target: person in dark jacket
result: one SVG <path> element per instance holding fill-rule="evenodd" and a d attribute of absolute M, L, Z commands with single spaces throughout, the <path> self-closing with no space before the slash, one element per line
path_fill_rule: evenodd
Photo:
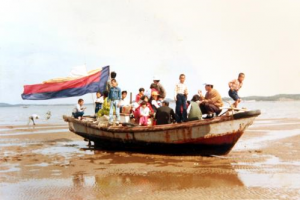
<path fill-rule="evenodd" d="M 169 107 L 169 102 L 164 100 L 161 107 L 157 109 L 156 116 L 155 114 L 156 125 L 170 124 L 171 123 L 176 122 L 177 118 L 175 114 L 174 110 Z"/>

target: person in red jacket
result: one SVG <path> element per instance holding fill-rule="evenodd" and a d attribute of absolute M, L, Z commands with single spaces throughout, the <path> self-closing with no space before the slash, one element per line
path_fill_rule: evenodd
<path fill-rule="evenodd" d="M 136 96 L 135 102 L 138 103 L 140 103 L 140 99 L 144 96 L 145 89 L 144 88 L 140 88 L 139 91 L 139 92 Z"/>
<path fill-rule="evenodd" d="M 149 98 L 146 96 L 144 96 L 140 99 L 144 102 L 146 102 L 146 105 L 150 110 L 151 115 L 153 115 L 154 112 L 150 103 L 149 102 Z M 138 108 L 135 109 L 134 115 L 136 122 L 139 122 L 140 116 L 140 111 L 141 103 Z"/>

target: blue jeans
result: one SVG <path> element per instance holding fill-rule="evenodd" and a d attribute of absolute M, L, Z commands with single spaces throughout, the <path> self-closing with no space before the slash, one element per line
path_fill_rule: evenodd
<path fill-rule="evenodd" d="M 113 123 L 113 113 L 114 109 L 112 108 L 115 108 L 117 118 L 117 122 L 121 121 L 120 120 L 120 107 L 118 107 L 119 101 L 120 100 L 113 100 L 110 102 L 110 106 L 109 121 L 111 123 Z"/>
<path fill-rule="evenodd" d="M 95 109 L 95 113 L 96 115 L 101 108 L 102 108 L 102 103 L 96 103 Z"/>
<path fill-rule="evenodd" d="M 238 92 L 234 90 L 229 90 L 229 92 L 228 93 L 231 98 L 235 101 L 236 101 L 241 98 L 238 96 Z"/>
<path fill-rule="evenodd" d="M 84 114 L 84 112 L 75 112 L 77 113 L 72 113 L 73 117 L 77 119 L 78 117 L 82 117 Z"/>
<path fill-rule="evenodd" d="M 177 94 L 176 109 L 176 113 L 178 117 L 176 118 L 178 118 L 177 122 L 179 123 L 183 121 L 184 122 L 188 121 L 187 120 L 187 99 L 185 95 L 181 94 Z M 183 112 L 181 112 L 181 107 L 183 108 Z"/>

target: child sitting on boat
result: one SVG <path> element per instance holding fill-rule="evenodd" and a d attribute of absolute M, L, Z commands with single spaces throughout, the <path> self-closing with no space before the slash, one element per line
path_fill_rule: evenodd
<path fill-rule="evenodd" d="M 95 109 L 95 114 L 99 113 L 98 112 L 102 107 L 102 105 L 104 101 L 104 99 L 100 92 L 97 92 L 96 94 Z"/>
<path fill-rule="evenodd" d="M 74 118 L 81 120 L 83 115 L 84 115 L 84 110 L 87 108 L 83 107 L 84 103 L 84 100 L 83 99 L 79 99 L 78 102 L 78 103 L 74 109 L 73 110 L 72 114 Z"/>
<path fill-rule="evenodd" d="M 146 102 L 146 106 L 149 108 L 150 112 L 150 114 L 153 114 L 154 112 L 150 103 L 149 102 L 149 98 L 146 96 L 144 96 L 141 98 L 142 102 Z M 136 108 L 134 112 L 134 117 L 136 122 L 139 122 L 141 114 L 140 116 L 140 109 L 141 105 L 140 103 L 139 107 Z"/>
<path fill-rule="evenodd" d="M 142 96 L 143 98 L 145 90 L 144 88 L 140 88 L 139 91 L 139 92 L 136 96 L 135 102 L 137 103 L 141 103 L 140 100 Z"/>
<path fill-rule="evenodd" d="M 139 125 L 142 126 L 146 126 L 150 123 L 148 123 L 148 119 L 150 115 L 150 110 L 147 106 L 147 102 L 143 101 L 141 104 L 141 106 L 139 110 L 140 114 Z"/>
<path fill-rule="evenodd" d="M 155 113 L 160 106 L 161 106 L 161 102 L 159 100 L 159 96 L 157 91 L 153 91 L 151 95 L 150 102 L 151 105 L 153 110 L 154 110 Z"/>
<path fill-rule="evenodd" d="M 110 107 L 110 103 L 108 99 L 108 92 L 106 91 L 104 91 L 103 96 L 104 101 L 102 105 L 102 108 L 98 111 L 97 116 L 99 117 L 103 117 L 101 116 L 107 115 L 107 116 L 109 115 Z"/>

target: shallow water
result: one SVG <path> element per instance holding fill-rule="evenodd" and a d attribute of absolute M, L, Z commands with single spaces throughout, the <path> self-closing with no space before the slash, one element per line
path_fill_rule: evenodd
<path fill-rule="evenodd" d="M 48 106 L 29 106 L 28 108 L 18 107 L 0 107 L 0 113 L 5 117 L 0 118 L 0 125 L 26 125 L 28 122 L 28 117 L 32 114 L 37 114 L 42 118 L 35 121 L 38 124 L 64 124 L 62 117 L 64 115 L 70 115 L 74 107 L 70 105 L 66 106 L 56 106 L 50 105 Z M 250 110 L 261 110 L 262 114 L 259 118 L 262 119 L 290 118 L 300 119 L 300 101 L 287 101 L 285 102 L 244 102 L 240 104 L 240 107 L 244 107 Z M 92 105 L 87 105 L 86 115 L 94 115 L 94 109 Z M 46 112 L 51 111 L 52 115 L 50 120 L 46 120 Z M 225 104 L 224 107 L 230 107 Z M 171 107 L 175 107 L 173 104 Z"/>
<path fill-rule="evenodd" d="M 208 157 L 194 156 L 171 156 L 98 150 L 88 147 L 86 142 L 80 137 L 68 131 L 68 127 L 60 116 L 73 107 L 66 107 L 60 110 L 54 106 L 52 110 L 57 110 L 49 121 L 40 120 L 35 127 L 26 125 L 27 121 L 26 117 L 16 117 L 14 122 L 9 125 L 7 119 L 1 121 L 0 130 L 0 200 L 23 199 L 37 200 L 44 199 L 165 199 L 287 199 L 300 199 L 300 136 L 300 124 L 293 109 L 299 110 L 300 105 L 289 102 L 278 102 L 274 103 L 257 102 L 247 104 L 248 108 L 254 108 L 261 107 L 263 114 L 248 130 L 233 149 L 229 155 Z M 34 107 L 25 109 L 21 116 L 26 116 L 28 112 L 36 112 L 45 113 L 49 108 Z M 290 109 L 286 114 L 278 114 L 280 105 Z M 17 113 L 20 108 L 14 108 L 7 116 Z M 293 115 L 292 119 L 281 119 Z"/>

